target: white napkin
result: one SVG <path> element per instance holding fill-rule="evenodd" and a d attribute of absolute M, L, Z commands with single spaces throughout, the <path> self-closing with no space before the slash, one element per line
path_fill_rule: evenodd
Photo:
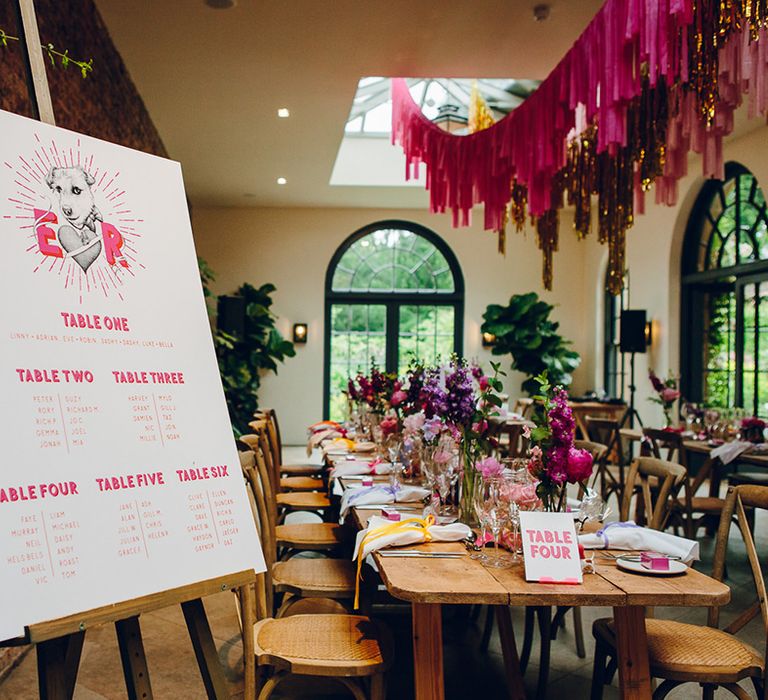
<path fill-rule="evenodd" d="M 399 502 L 417 502 L 422 500 L 430 494 L 428 490 L 421 487 L 402 485 L 395 491 L 391 486 L 382 484 L 374 484 L 373 486 L 350 489 L 346 489 L 342 497 L 340 514 L 344 516 L 350 508 L 362 506 L 366 504 L 385 504 Z"/>
<path fill-rule="evenodd" d="M 328 428 L 326 429 L 321 429 L 311 433 L 308 439 L 307 446 L 307 455 L 311 456 L 313 449 L 319 446 L 323 441 L 340 437 L 342 436 L 335 428 Z"/>
<path fill-rule="evenodd" d="M 367 462 L 356 460 L 350 460 L 348 461 L 339 461 L 335 462 L 334 466 L 330 471 L 331 478 L 337 478 L 349 476 L 375 474 L 380 476 L 392 473 L 392 464 L 388 462 L 381 462 L 372 466 Z"/>
<path fill-rule="evenodd" d="M 670 556 L 678 556 L 686 564 L 699 558 L 699 543 L 695 541 L 658 531 L 638 526 L 632 521 L 610 523 L 595 533 L 579 535 L 579 543 L 586 549 L 613 549 L 633 551 L 650 551 Z"/>
<path fill-rule="evenodd" d="M 711 452 L 711 456 L 717 458 L 725 465 L 730 463 L 743 453 L 750 450 L 753 446 L 753 443 L 745 441 L 734 441 L 727 442 L 715 448 Z"/>
<path fill-rule="evenodd" d="M 374 551 L 387 547 L 423 543 L 425 539 L 425 533 L 423 528 L 414 526 L 403 527 L 403 528 L 369 541 L 363 547 L 362 557 L 364 558 Z M 446 541 L 459 541 L 470 536 L 471 530 L 466 524 L 456 522 L 449 525 L 432 525 L 427 528 L 433 542 Z M 379 527 L 394 525 L 393 521 L 388 520 L 379 516 L 373 516 L 369 519 L 368 528 L 357 533 L 353 559 L 357 558 L 361 543 L 367 534 Z"/>

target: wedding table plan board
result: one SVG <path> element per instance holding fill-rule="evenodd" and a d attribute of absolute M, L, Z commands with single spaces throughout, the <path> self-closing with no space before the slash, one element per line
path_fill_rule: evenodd
<path fill-rule="evenodd" d="M 4 312 L 0 315 L 0 374 L 2 381 L 0 491 L 0 640 L 21 635 L 25 626 L 244 570 L 265 570 L 228 417 L 202 292 L 179 164 L 0 111 L 0 235 L 3 242 L 0 281 Z"/>

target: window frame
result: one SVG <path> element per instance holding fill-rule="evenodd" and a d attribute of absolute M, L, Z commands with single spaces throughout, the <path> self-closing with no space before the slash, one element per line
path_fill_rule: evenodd
<path fill-rule="evenodd" d="M 461 355 L 463 351 L 464 305 L 465 287 L 463 275 L 457 258 L 446 242 L 435 232 L 419 224 L 403 220 L 392 219 L 371 223 L 356 231 L 345 239 L 332 256 L 326 272 L 325 284 L 323 394 L 323 416 L 327 421 L 330 410 L 331 348 L 332 329 L 331 312 L 334 304 L 380 304 L 386 306 L 386 319 L 385 330 L 386 336 L 385 371 L 398 372 L 399 311 L 401 306 L 413 305 L 434 306 L 446 306 L 454 308 L 454 351 Z M 453 292 L 437 291 L 417 291 L 409 292 L 387 291 L 362 291 L 342 292 L 333 290 L 333 278 L 339 262 L 353 244 L 368 235 L 382 229 L 393 229 L 406 231 L 425 238 L 445 257 L 453 278 L 454 288 Z"/>
<path fill-rule="evenodd" d="M 743 408 L 756 416 L 762 413 L 757 391 L 750 406 L 744 406 L 744 353 L 746 340 L 744 336 L 744 289 L 746 285 L 754 283 L 768 286 L 768 259 L 742 262 L 737 257 L 737 264 L 725 267 L 709 268 L 708 258 L 717 226 L 713 226 L 707 245 L 706 269 L 699 270 L 699 250 L 702 244 L 702 234 L 704 226 L 709 216 L 710 206 L 715 197 L 720 196 L 729 181 L 745 174 L 755 179 L 756 187 L 760 189 L 760 183 L 749 169 L 737 162 L 728 162 L 725 167 L 725 180 L 707 180 L 697 196 L 687 224 L 681 261 L 681 320 L 680 337 L 681 359 L 681 389 L 686 399 L 699 403 L 704 400 L 705 374 L 707 370 L 701 350 L 706 322 L 706 311 L 700 302 L 704 294 L 722 291 L 735 296 L 734 353 L 735 357 L 733 406 Z M 735 222 L 734 236 L 740 227 L 740 215 Z M 737 191 L 737 213 L 741 208 L 739 195 Z M 761 208 L 765 214 L 768 210 L 768 205 L 764 204 Z M 735 241 L 737 252 L 739 239 Z"/>

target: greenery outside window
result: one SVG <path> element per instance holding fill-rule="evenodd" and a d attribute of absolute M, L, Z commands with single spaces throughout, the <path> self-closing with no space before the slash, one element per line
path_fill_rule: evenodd
<path fill-rule="evenodd" d="M 695 204 L 686 233 L 682 272 L 682 378 L 684 395 L 691 400 L 718 407 L 741 407 L 753 415 L 768 415 L 768 221 L 765 198 L 755 177 L 744 167 L 735 162 L 726 165 L 726 181 L 712 180 L 705 184 Z"/>
<path fill-rule="evenodd" d="M 326 275 L 325 381 L 324 415 L 332 419 L 341 419 L 345 411 L 345 392 L 348 379 L 361 371 L 366 371 L 372 360 L 388 371 L 404 373 L 411 360 L 432 363 L 437 357 L 448 358 L 452 352 L 461 352 L 463 325 L 464 281 L 457 259 L 446 243 L 433 232 L 416 224 L 400 221 L 383 221 L 363 228 L 348 238 L 335 253 Z"/>

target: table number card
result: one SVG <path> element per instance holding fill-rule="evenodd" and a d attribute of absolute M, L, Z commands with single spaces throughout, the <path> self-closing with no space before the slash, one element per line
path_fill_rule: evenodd
<path fill-rule="evenodd" d="M 265 569 L 231 431 L 204 303 L 179 164 L 5 112 L 0 112 L 0 238 L 0 294 L 4 300 L 0 323 L 0 440 L 4 448 L 0 471 L 0 640 L 22 634 L 24 626 L 242 571 Z"/>
<path fill-rule="evenodd" d="M 570 513 L 520 512 L 522 542 L 524 557 L 526 580 L 535 582 L 576 584 L 582 582 L 582 571 L 573 517 Z"/>

